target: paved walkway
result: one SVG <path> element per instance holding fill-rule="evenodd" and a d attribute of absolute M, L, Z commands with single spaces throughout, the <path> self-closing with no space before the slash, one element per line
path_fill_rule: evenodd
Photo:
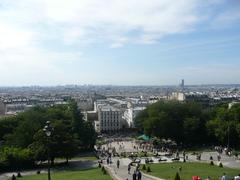
<path fill-rule="evenodd" d="M 240 160 L 235 158 L 234 156 L 230 157 L 224 154 L 221 154 L 221 159 L 219 162 L 217 159 L 218 153 L 213 151 L 211 152 L 202 152 L 201 155 L 201 161 L 197 160 L 196 155 L 191 155 L 190 153 L 186 154 L 188 155 L 188 162 L 210 163 L 210 155 L 211 157 L 212 155 L 214 164 L 219 165 L 220 161 L 222 163 L 224 167 L 235 168 L 240 168 Z M 132 173 L 133 173 L 135 169 L 136 168 L 132 166 L 131 170 L 131 174 L 128 174 L 127 169 L 129 163 L 131 162 L 129 158 L 124 158 L 120 159 L 120 166 L 119 170 L 116 166 L 116 162 L 118 158 L 114 158 L 112 159 L 113 163 L 109 166 L 114 174 L 119 178 L 116 179 L 123 180 L 132 180 Z M 113 142 L 109 143 L 103 147 L 106 149 L 115 147 L 115 148 L 118 153 L 125 152 L 138 152 L 143 150 L 138 147 L 139 148 L 135 148 L 138 146 L 135 142 L 127 141 L 123 141 L 121 142 Z M 173 158 L 176 155 L 173 155 L 173 157 L 167 157 L 163 156 L 160 158 L 166 160 L 160 163 L 171 163 Z M 157 179 L 159 180 L 160 178 L 142 176 L 142 180 L 150 180 Z M 153 160 L 153 163 L 159 163 L 159 162 L 159 158 L 152 157 L 148 157 Z M 147 158 L 140 158 L 141 160 L 141 164 L 145 164 L 145 159 Z M 182 157 L 180 153 L 180 161 L 183 161 L 183 155 Z M 158 153 L 163 155 L 166 153 Z"/>
<path fill-rule="evenodd" d="M 196 160 L 196 155 L 188 155 L 189 159 L 189 161 L 194 162 L 206 162 L 206 163 L 210 162 L 210 156 L 214 157 L 213 158 L 213 160 L 214 164 L 218 165 L 221 161 L 224 167 L 225 166 L 231 168 L 238 168 L 239 170 L 240 166 L 240 160 L 235 158 L 236 157 L 232 156 L 230 157 L 224 154 L 221 154 L 221 159 L 219 162 L 217 159 L 218 154 L 219 153 L 211 151 L 213 152 L 205 152 L 201 153 L 201 161 Z"/>
<path fill-rule="evenodd" d="M 120 159 L 120 165 L 118 169 L 117 167 L 116 162 L 118 158 L 112 158 L 112 164 L 108 166 L 116 176 L 118 179 L 119 180 L 132 180 L 132 176 L 133 172 L 137 169 L 133 166 L 131 166 L 130 174 L 128 174 L 128 165 L 131 161 L 130 159 L 126 158 Z M 146 177 L 146 176 L 142 174 L 142 180 L 153 180 L 157 179 L 161 180 L 162 179 L 156 178 Z M 107 162 L 103 163 L 106 164 L 106 163 Z"/>

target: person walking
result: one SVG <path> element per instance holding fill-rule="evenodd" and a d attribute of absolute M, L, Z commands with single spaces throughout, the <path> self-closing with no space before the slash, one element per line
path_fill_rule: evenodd
<path fill-rule="evenodd" d="M 228 180 L 228 178 L 226 174 L 224 172 L 223 175 L 221 179 L 222 180 Z"/>
<path fill-rule="evenodd" d="M 120 160 L 118 158 L 117 163 L 117 168 L 119 169 L 120 164 Z"/>
<path fill-rule="evenodd" d="M 129 163 L 128 168 L 128 174 L 130 174 L 131 166 Z"/>
<path fill-rule="evenodd" d="M 137 175 L 135 171 L 134 172 L 132 176 L 132 180 L 138 180 L 136 179 Z"/>
<path fill-rule="evenodd" d="M 234 180 L 240 180 L 240 174 L 236 176 L 235 175 Z"/>
<path fill-rule="evenodd" d="M 137 180 L 141 180 L 142 176 L 141 171 L 138 171 L 137 176 Z"/>

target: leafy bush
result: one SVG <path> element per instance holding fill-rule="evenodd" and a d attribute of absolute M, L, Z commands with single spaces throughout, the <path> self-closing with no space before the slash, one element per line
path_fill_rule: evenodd
<path fill-rule="evenodd" d="M 12 178 L 12 180 L 16 180 L 16 177 L 13 173 Z"/>
<path fill-rule="evenodd" d="M 4 171 L 5 170 L 19 170 L 19 169 L 32 167 L 34 165 L 34 161 L 32 153 L 29 149 L 25 149 L 9 147 L 4 147 L 0 152 L 0 170 Z"/>
<path fill-rule="evenodd" d="M 142 168 L 144 170 L 146 170 L 146 165 L 144 164 Z"/>
<path fill-rule="evenodd" d="M 223 168 L 223 165 L 220 161 L 219 166 L 219 167 Z"/>
<path fill-rule="evenodd" d="M 19 171 L 17 174 L 17 177 L 22 177 L 21 173 Z"/>
<path fill-rule="evenodd" d="M 212 162 L 211 160 L 210 165 L 212 165 L 213 167 L 214 163 L 213 160 Z"/>
<path fill-rule="evenodd" d="M 147 172 L 151 172 L 151 169 L 149 165 L 147 168 Z"/>

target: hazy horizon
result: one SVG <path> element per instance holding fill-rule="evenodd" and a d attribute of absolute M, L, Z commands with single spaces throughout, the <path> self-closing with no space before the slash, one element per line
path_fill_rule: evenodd
<path fill-rule="evenodd" d="M 137 84 L 139 85 L 124 84 L 120 85 L 122 84 L 58 84 L 54 85 L 23 85 L 5 86 L 0 86 L 0 88 L 14 88 L 31 87 L 55 87 L 62 86 L 60 87 L 73 86 L 111 86 L 115 87 L 119 86 L 128 87 L 142 87 L 169 87 L 178 87 L 181 85 L 179 84 L 173 84 L 155 85 L 151 85 Z M 186 87 L 193 86 L 240 86 L 240 84 L 185 84 Z"/>
<path fill-rule="evenodd" d="M 29 0 L 1 0 L 0 5 L 0 86 L 33 86 L 37 84 L 41 86 L 51 86 L 71 84 L 140 85 L 148 86 L 165 85 L 178 85 L 181 79 L 185 79 L 187 85 L 214 84 L 240 84 L 240 1 L 234 0 L 179 0 L 175 1 L 159 0 L 138 1 L 134 0 L 121 1 L 123 0 L 102 1 L 94 0 L 37 0 L 33 1 Z"/>

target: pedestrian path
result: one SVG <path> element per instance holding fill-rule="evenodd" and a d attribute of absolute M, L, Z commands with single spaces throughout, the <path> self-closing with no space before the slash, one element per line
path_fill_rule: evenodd
<path fill-rule="evenodd" d="M 128 168 L 127 164 L 129 164 L 130 160 L 126 158 L 124 159 L 120 159 L 120 165 L 118 169 L 116 163 L 117 159 L 113 158 L 112 160 L 112 164 L 108 165 L 108 166 L 111 170 L 111 172 L 115 174 L 118 179 L 119 180 L 132 180 L 133 178 L 133 174 L 136 169 L 136 167 L 132 166 L 131 167 L 130 173 L 128 173 Z M 161 180 L 160 178 L 156 178 L 148 177 L 142 174 L 142 176 L 141 180 Z"/>

